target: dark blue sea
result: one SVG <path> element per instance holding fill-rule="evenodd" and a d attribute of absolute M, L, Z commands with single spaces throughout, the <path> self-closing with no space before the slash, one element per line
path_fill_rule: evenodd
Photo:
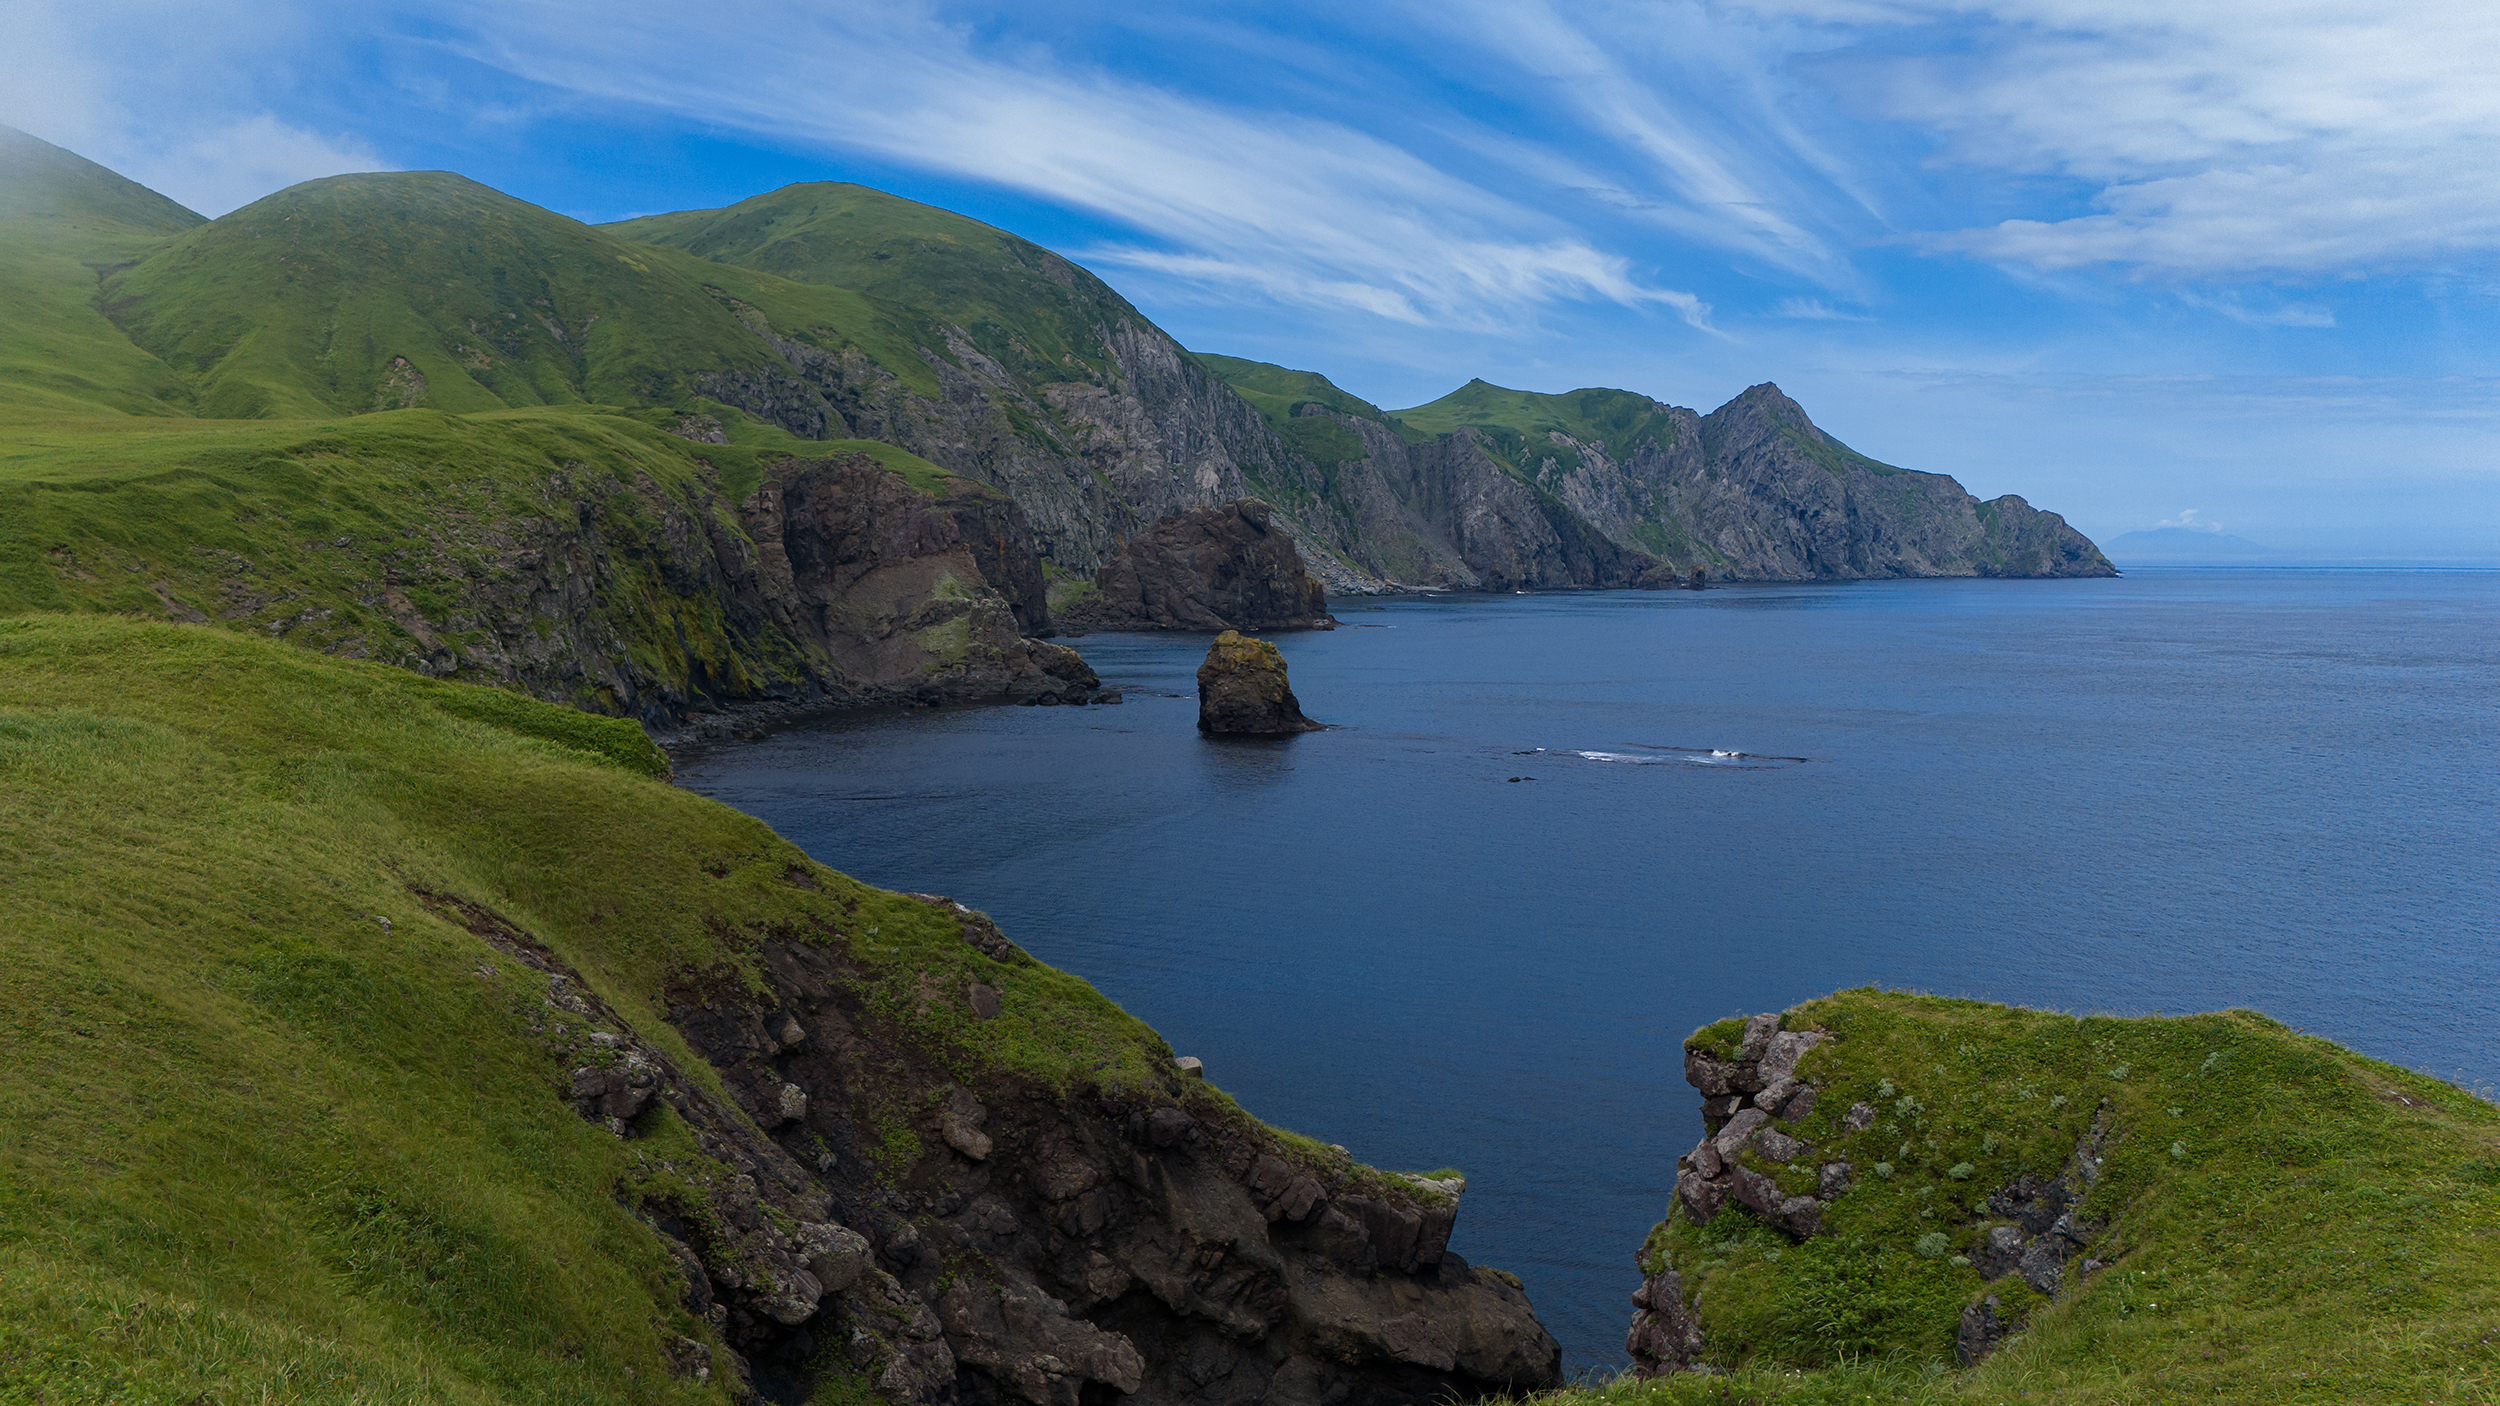
<path fill-rule="evenodd" d="M 1453 1249 L 1520 1274 L 1573 1368 L 1621 1362 L 1635 1246 L 1666 1207 L 1675 1158 L 1700 1132 L 1679 1043 L 1697 1025 L 1865 983 L 2069 1010 L 2138 1013 L 2248 1006 L 2371 1054 L 2478 1087 L 2500 1079 L 2500 573 L 2171 570 L 2093 582 L 1918 582 L 1339 603 L 1339 631 L 1277 636 L 1305 710 L 1335 729 L 1280 742 L 1207 742 L 1195 732 L 1194 674 L 1207 637 L 1097 634 L 1073 642 L 1129 701 L 1119 707 L 978 710 L 845 717 L 680 759 L 683 784 L 764 818 L 819 859 L 877 885 L 947 894 L 990 913 L 1039 958 L 1089 977 L 1259 1115 L 1395 1169 L 1463 1168 L 1470 1182 Z"/>

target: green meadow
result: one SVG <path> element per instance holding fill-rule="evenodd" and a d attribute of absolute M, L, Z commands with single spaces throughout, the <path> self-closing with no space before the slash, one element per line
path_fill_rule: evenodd
<path fill-rule="evenodd" d="M 1169 1047 L 1074 976 L 982 956 L 940 911 L 822 870 L 759 822 L 670 786 L 662 757 L 635 725 L 203 627 L 57 615 L 0 620 L 0 1127 L 0 1401 L 670 1402 L 726 1399 L 668 1374 L 661 1338 L 708 1331 L 679 1307 L 676 1265 L 621 1201 L 718 1174 L 664 1107 L 646 1137 L 620 1142 L 563 1103 L 567 1071 L 532 1030 L 547 979 L 490 949 L 419 896 L 444 895 L 490 908 L 540 940 L 693 1079 L 708 1074 L 659 1013 L 662 983 L 693 969 L 755 978 L 759 934 L 825 931 L 853 965 L 870 1000 L 957 1072 L 1004 1071 L 1050 1088 L 1169 1079 Z M 924 971 L 1007 991 L 1006 1013 L 986 1023 L 915 999 Z"/>

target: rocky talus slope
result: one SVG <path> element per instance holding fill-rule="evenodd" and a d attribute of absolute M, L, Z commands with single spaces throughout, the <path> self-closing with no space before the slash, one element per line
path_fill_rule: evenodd
<path fill-rule="evenodd" d="M 1171 515 L 1124 543 L 1095 576 L 1095 590 L 1061 610 L 1059 624 L 1086 629 L 1222 631 L 1333 628 L 1323 585 L 1309 573 L 1291 539 L 1274 524 L 1270 507 L 1252 498 L 1233 503 Z"/>

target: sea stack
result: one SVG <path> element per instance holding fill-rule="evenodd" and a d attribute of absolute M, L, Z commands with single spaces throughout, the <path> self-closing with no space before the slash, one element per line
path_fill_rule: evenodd
<path fill-rule="evenodd" d="M 1227 630 L 1218 635 L 1197 674 L 1201 707 L 1198 729 L 1209 736 L 1280 736 L 1321 729 L 1325 726 L 1304 716 L 1289 685 L 1285 662 L 1275 645 Z"/>

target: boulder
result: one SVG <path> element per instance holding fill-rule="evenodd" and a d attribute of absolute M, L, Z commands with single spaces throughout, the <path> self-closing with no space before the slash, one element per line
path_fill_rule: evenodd
<path fill-rule="evenodd" d="M 1210 735 L 1279 736 L 1321 729 L 1324 725 L 1304 717 L 1288 682 L 1285 662 L 1275 646 L 1265 641 L 1245 638 L 1229 628 L 1216 638 L 1197 674 L 1201 707 L 1198 729 Z"/>
<path fill-rule="evenodd" d="M 1122 545 L 1094 577 L 1098 593 L 1063 610 L 1061 624 L 1088 629 L 1177 630 L 1224 630 L 1331 629 L 1337 623 L 1327 614 L 1324 588 L 1310 573 L 1292 539 L 1274 522 L 1268 505 L 1256 499 L 1243 500 L 1165 517 Z"/>

